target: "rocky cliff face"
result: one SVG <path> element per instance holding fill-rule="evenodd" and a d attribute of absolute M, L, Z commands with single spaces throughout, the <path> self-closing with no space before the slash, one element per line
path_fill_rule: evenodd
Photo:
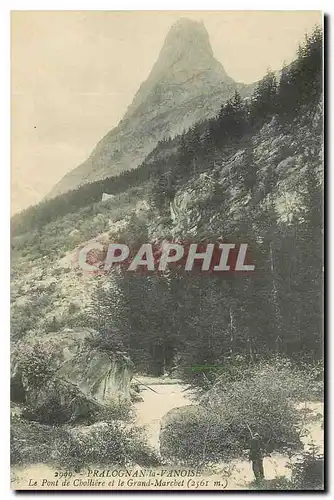
<path fill-rule="evenodd" d="M 187 19 L 180 19 L 171 29 L 167 36 L 159 56 L 148 78 L 140 87 L 124 117 L 116 128 L 112 130 L 99 142 L 89 158 L 85 162 L 69 173 L 54 187 L 49 196 L 55 196 L 77 187 L 85 183 L 116 175 L 126 170 L 136 168 L 154 148 L 159 140 L 178 134 L 200 120 L 216 115 L 222 104 L 238 90 L 242 96 L 250 95 L 255 85 L 238 84 L 227 75 L 223 67 L 214 57 L 207 32 L 203 24 Z"/>
<path fill-rule="evenodd" d="M 308 166 L 312 165 L 315 180 L 318 185 L 323 187 L 323 150 L 321 138 L 322 130 L 322 102 L 317 107 L 305 114 L 288 130 L 282 131 L 275 117 L 252 138 L 251 144 L 254 163 L 257 167 L 258 175 L 262 188 L 271 170 L 275 173 L 275 181 L 266 196 L 259 195 L 256 197 L 243 190 L 240 172 L 243 165 L 247 163 L 247 148 L 241 148 L 215 162 L 210 172 L 205 172 L 191 178 L 175 195 L 174 199 L 170 204 L 170 213 L 171 223 L 167 230 L 158 224 L 151 224 L 152 234 L 150 238 L 159 240 L 166 236 L 163 230 L 170 232 L 174 238 L 191 238 L 209 230 L 224 232 L 228 227 L 232 227 L 245 219 L 245 213 L 257 211 L 260 215 L 272 204 L 277 221 L 281 224 L 291 225 L 292 219 L 301 224 L 308 209 L 304 202 L 307 185 L 306 173 Z M 225 212 L 220 214 L 217 209 L 211 212 L 203 208 L 211 203 L 218 186 L 224 192 L 225 204 Z"/>

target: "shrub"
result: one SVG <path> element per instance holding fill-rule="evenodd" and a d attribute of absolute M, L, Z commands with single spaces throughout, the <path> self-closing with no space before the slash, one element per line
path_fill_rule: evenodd
<path fill-rule="evenodd" d="M 36 319 L 32 310 L 30 302 L 28 305 L 21 306 L 13 305 L 11 308 L 11 335 L 12 339 L 19 339 L 23 337 L 26 332 L 34 328 L 36 323 Z"/>
<path fill-rule="evenodd" d="M 197 466 L 213 462 L 217 462 L 223 459 L 225 460 L 239 456 L 240 452 L 233 437 L 229 431 L 229 423 L 223 420 L 217 412 L 212 412 L 201 406 L 185 406 L 176 410 L 171 422 L 162 429 L 160 433 L 160 451 L 163 458 L 173 463 Z"/>
<path fill-rule="evenodd" d="M 53 428 L 49 426 L 40 424 L 35 422 L 27 422 L 26 420 L 12 416 L 11 423 L 11 443 L 10 448 L 12 465 L 23 465 L 35 463 L 49 463 L 50 461 L 52 446 L 55 436 L 60 431 L 56 428 Z"/>
<path fill-rule="evenodd" d="M 113 465 L 120 465 L 124 466 L 135 463 L 141 465 L 153 465 L 158 463 L 158 459 L 153 450 L 151 450 L 145 441 L 141 429 L 134 427 L 128 428 L 117 422 L 100 422 L 91 426 L 80 429 L 65 429 L 63 435 L 54 442 L 54 454 L 56 462 L 70 469 L 80 470 L 83 466 L 92 465 L 102 466 Z"/>
<path fill-rule="evenodd" d="M 268 360 L 262 360 L 255 363 L 246 363 L 245 359 L 240 356 L 224 364 L 224 368 L 219 372 L 214 384 L 213 390 L 206 393 L 209 400 L 213 399 L 218 402 L 224 394 L 233 383 L 251 380 L 257 381 L 261 388 L 264 379 L 274 382 L 276 386 L 279 386 L 282 393 L 289 401 L 300 402 L 314 398 L 319 399 L 322 395 L 321 387 L 323 386 L 323 365 L 319 362 L 313 365 L 306 365 L 297 366 L 291 360 L 277 356 L 273 357 Z"/>
<path fill-rule="evenodd" d="M 285 476 L 280 476 L 270 480 L 253 481 L 250 484 L 250 489 L 263 490 L 298 490 L 302 491 L 317 490 L 324 490 L 324 460 L 323 456 L 317 453 L 315 449 L 310 452 L 305 452 L 296 459 L 295 462 L 287 466 L 292 470 L 291 479 L 290 479 Z"/>
<path fill-rule="evenodd" d="M 51 349 L 41 342 L 37 342 L 33 345 L 23 344 L 17 348 L 16 353 L 17 358 L 20 360 L 20 369 L 22 373 L 22 379 L 25 379 L 29 387 L 38 388 L 48 380 L 54 371 L 54 357 Z"/>
<path fill-rule="evenodd" d="M 269 480 L 255 480 L 250 483 L 249 489 L 254 490 L 259 490 L 266 491 L 277 490 L 286 491 L 294 489 L 293 484 L 287 477 L 283 476 L 277 476 L 276 478 Z"/>
<path fill-rule="evenodd" d="M 295 463 L 291 465 L 292 475 L 291 479 L 295 489 L 300 490 L 320 490 L 324 489 L 324 457 L 319 453 L 315 447 L 309 451 L 303 453 L 303 455 L 299 457 Z"/>
<path fill-rule="evenodd" d="M 36 463 L 42 463 L 58 467 L 64 467 L 78 471 L 84 466 L 123 465 L 137 464 L 144 466 L 151 466 L 160 464 L 156 454 L 146 443 L 144 434 L 140 428 L 125 426 L 118 422 L 102 422 L 89 426 L 72 427 L 68 426 L 54 426 L 42 425 L 35 422 L 28 422 L 23 419 L 13 418 L 11 432 L 11 463 L 24 465 Z"/>
<path fill-rule="evenodd" d="M 302 445 L 300 438 L 300 414 L 293 404 L 300 397 L 304 397 L 307 387 L 301 377 L 287 366 L 274 366 L 263 364 L 238 374 L 229 381 L 222 376 L 216 384 L 201 400 L 201 405 L 193 407 L 193 411 L 184 411 L 177 415 L 170 424 L 168 433 L 164 433 L 163 446 L 164 456 L 172 460 L 188 463 L 199 463 L 224 459 L 228 460 L 239 457 L 248 449 L 250 441 L 250 431 L 260 433 L 263 445 L 267 452 L 275 451 L 288 452 L 301 449 Z"/>

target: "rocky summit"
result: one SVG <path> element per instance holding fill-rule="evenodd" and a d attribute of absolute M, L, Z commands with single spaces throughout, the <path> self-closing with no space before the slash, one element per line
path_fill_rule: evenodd
<path fill-rule="evenodd" d="M 242 96 L 250 95 L 254 86 L 237 83 L 227 75 L 223 67 L 214 57 L 207 31 L 203 23 L 181 18 L 169 31 L 158 58 L 147 79 L 138 90 L 124 117 L 116 128 L 107 133 L 97 145 L 88 159 L 82 164 L 69 173 L 54 187 L 49 196 L 53 197 L 75 188 L 85 183 L 103 179 L 137 167 L 162 139 L 175 136 L 187 129 L 196 122 L 216 115 L 222 104 L 238 90 Z"/>

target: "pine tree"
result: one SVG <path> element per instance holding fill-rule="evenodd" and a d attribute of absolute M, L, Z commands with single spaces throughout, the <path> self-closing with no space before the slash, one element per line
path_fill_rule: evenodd
<path fill-rule="evenodd" d="M 178 174 L 182 177 L 187 176 L 191 171 L 193 156 L 189 143 L 189 139 L 186 134 L 187 133 L 183 133 L 180 138 L 179 146 L 178 147 L 177 154 Z"/>
<path fill-rule="evenodd" d="M 175 194 L 175 184 L 172 171 L 163 172 L 162 173 L 160 169 L 152 178 L 152 182 L 151 189 L 149 194 L 149 198 L 152 205 L 162 211 L 164 211 L 168 205 L 173 199 Z"/>
<path fill-rule="evenodd" d="M 305 105 L 309 106 L 317 100 L 321 94 L 322 90 L 322 63 L 323 55 L 322 51 L 323 39 L 322 28 L 316 27 L 312 34 L 306 36 L 304 44 L 300 45 L 297 52 L 298 56 L 296 60 L 288 67 L 283 68 L 278 91 L 278 108 L 280 117 L 283 122 L 289 118 L 295 116 L 301 106 Z"/>
<path fill-rule="evenodd" d="M 222 147 L 228 140 L 241 137 L 245 131 L 246 127 L 246 108 L 239 93 L 236 90 L 234 97 L 226 102 L 221 108 L 218 118 L 218 125 L 217 138 L 218 146 Z"/>
<path fill-rule="evenodd" d="M 114 312 L 117 307 L 117 301 L 114 300 L 117 297 L 115 287 L 112 281 L 106 281 L 99 277 L 94 290 L 91 296 L 91 300 L 86 312 L 86 323 L 92 328 L 97 331 L 97 336 L 95 340 L 96 344 L 100 349 L 110 351 L 124 350 L 124 337 L 121 332 L 116 329 L 113 320 Z"/>
<path fill-rule="evenodd" d="M 253 145 L 251 143 L 246 149 L 243 158 L 242 166 L 238 172 L 241 176 L 244 187 L 246 191 L 250 191 L 252 193 L 257 183 L 257 166 L 255 161 Z"/>
<path fill-rule="evenodd" d="M 276 113 L 277 105 L 277 82 L 275 74 L 272 71 L 268 71 L 266 75 L 259 83 L 255 90 L 251 101 L 250 110 L 250 117 L 252 124 L 261 124 L 265 122 L 268 118 L 272 116 Z"/>

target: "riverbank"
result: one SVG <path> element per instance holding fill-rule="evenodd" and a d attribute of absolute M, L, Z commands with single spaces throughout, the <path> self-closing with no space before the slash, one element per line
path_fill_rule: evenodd
<path fill-rule="evenodd" d="M 141 395 L 143 401 L 135 403 L 136 417 L 136 424 L 145 427 L 150 446 L 159 452 L 159 436 L 161 419 L 171 409 L 193 404 L 192 394 L 188 386 L 175 379 L 144 377 L 137 377 L 147 386 L 152 386 L 153 391 L 147 387 L 142 388 Z M 246 460 L 235 460 L 228 463 L 218 463 L 213 468 L 202 472 L 201 476 L 197 478 L 198 484 L 197 489 L 248 490 L 253 477 L 250 463 Z M 75 479 L 86 479 L 87 471 L 73 473 L 69 485 L 64 481 L 64 486 L 58 487 L 51 485 L 59 471 L 44 464 L 36 464 L 26 467 L 16 466 L 12 467 L 12 489 L 38 489 L 34 483 L 41 484 L 45 478 L 51 486 L 43 489 L 81 489 L 78 487 L 71 487 Z M 306 450 L 313 444 L 323 451 L 323 430 L 321 426 L 323 414 L 323 402 L 309 401 L 298 406 L 305 410 L 304 433 L 302 440 Z M 265 477 L 269 480 L 281 475 L 290 478 L 289 457 L 278 453 L 272 453 L 270 457 L 265 457 L 264 461 Z M 150 468 L 152 476 L 156 475 L 160 478 L 162 469 L 167 471 L 172 468 L 165 465 L 161 467 Z M 123 488 L 115 483 L 113 486 L 101 486 L 92 485 L 84 488 L 89 490 Z M 138 486 L 130 489 L 164 489 L 163 485 L 156 487 Z M 189 488 L 186 481 L 182 488 Z M 143 471 L 141 467 L 136 467 L 137 471 Z M 95 469 L 102 471 L 101 467 L 96 466 Z M 122 468 L 113 466 L 114 470 Z M 191 488 L 196 488 L 195 482 Z"/>

